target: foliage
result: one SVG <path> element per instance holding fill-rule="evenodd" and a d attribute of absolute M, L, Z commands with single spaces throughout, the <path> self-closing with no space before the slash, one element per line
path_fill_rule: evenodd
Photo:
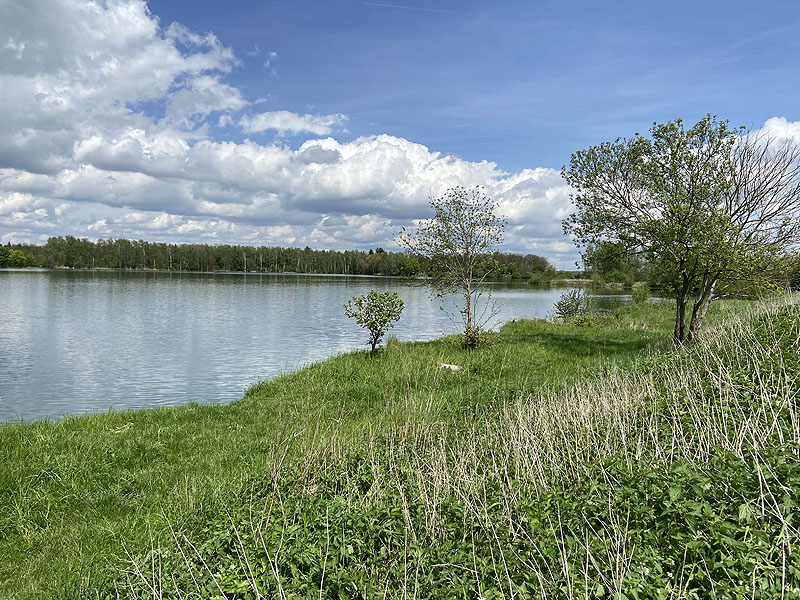
<path fill-rule="evenodd" d="M 601 241 L 596 244 L 591 245 L 586 248 L 583 255 L 583 259 L 586 269 L 586 273 L 591 276 L 597 276 L 603 283 L 622 283 L 628 286 L 632 286 L 634 282 L 643 279 L 645 275 L 645 266 L 641 258 L 628 252 L 624 245 L 618 242 Z"/>
<path fill-rule="evenodd" d="M 68 236 L 49 238 L 45 245 L 23 244 L 0 246 L 0 264 L 8 252 L 24 252 L 27 266 L 86 269 L 148 269 L 201 272 L 227 271 L 265 273 L 297 273 L 375 275 L 414 277 L 432 274 L 427 259 L 420 256 L 410 256 L 405 253 L 386 251 L 382 248 L 363 250 L 314 250 L 310 248 L 195 244 L 173 244 L 121 239 L 100 239 L 95 241 Z M 537 273 L 548 266 L 547 260 L 541 256 L 494 252 L 488 259 L 497 265 L 487 277 L 522 278 Z"/>
<path fill-rule="evenodd" d="M 548 269 L 531 272 L 528 279 L 528 283 L 537 286 L 549 284 L 557 277 L 556 269 L 551 266 Z"/>
<path fill-rule="evenodd" d="M 677 307 L 673 337 L 677 346 L 697 336 L 713 299 L 740 292 L 774 279 L 783 267 L 781 256 L 800 240 L 800 147 L 791 142 L 780 143 L 759 135 L 740 135 L 725 122 L 709 115 L 687 130 L 681 120 L 652 125 L 649 139 L 637 134 L 631 139 L 619 139 L 576 152 L 562 174 L 576 192 L 572 198 L 577 210 L 564 223 L 565 231 L 582 244 L 615 243 L 617 248 L 643 255 L 674 294 Z"/>
<path fill-rule="evenodd" d="M 496 203 L 479 187 L 468 190 L 462 187 L 448 189 L 442 197 L 430 199 L 430 205 L 434 212 L 433 218 L 423 223 L 413 232 L 403 229 L 398 234 L 398 243 L 412 253 L 428 260 L 437 290 L 442 294 L 456 292 L 463 297 L 464 304 L 460 311 L 465 335 L 474 327 L 484 327 L 495 315 L 487 295 L 487 312 L 476 314 L 476 306 L 481 293 L 479 284 L 495 272 L 497 264 L 489 261 L 493 248 L 502 241 L 505 220 L 495 214 Z"/>
<path fill-rule="evenodd" d="M 565 321 L 572 318 L 584 315 L 591 310 L 591 304 L 590 297 L 585 291 L 577 289 L 565 291 L 554 304 L 553 310 L 555 317 Z"/>
<path fill-rule="evenodd" d="M 480 348 L 484 348 L 489 347 L 495 343 L 495 336 L 491 330 L 487 330 L 479 326 L 473 325 L 465 329 L 465 330 L 461 335 L 461 347 L 468 350 L 474 350 Z"/>
<path fill-rule="evenodd" d="M 18 268 L 34 266 L 35 264 L 35 258 L 25 251 L 5 246 L 0 246 L 0 268 Z"/>
<path fill-rule="evenodd" d="M 796 253 L 787 259 L 787 263 L 789 267 L 787 274 L 787 284 L 790 289 L 800 290 L 800 254 Z"/>
<path fill-rule="evenodd" d="M 359 325 L 369 330 L 370 334 L 369 343 L 371 347 L 371 353 L 375 352 L 377 345 L 384 334 L 400 318 L 405 302 L 399 298 L 398 292 L 387 292 L 381 293 L 372 289 L 368 294 L 354 297 L 344 305 L 345 315 L 351 318 L 355 318 Z"/>
<path fill-rule="evenodd" d="M 715 454 L 705 466 L 685 460 L 663 463 L 646 461 L 632 470 L 625 468 L 622 457 L 612 456 L 572 488 L 529 489 L 520 481 L 499 481 L 489 476 L 479 505 L 459 490 L 442 498 L 437 508 L 435 529 L 431 532 L 429 508 L 421 497 L 406 497 L 399 486 L 383 490 L 374 500 L 364 493 L 394 469 L 409 478 L 418 467 L 408 455 L 394 454 L 382 444 L 374 453 L 355 453 L 338 472 L 326 471 L 313 480 L 323 494 L 307 495 L 298 473 L 284 472 L 277 487 L 265 482 L 250 503 L 212 519 L 191 539 L 182 540 L 183 556 L 175 551 L 155 555 L 157 570 L 173 574 L 164 598 L 174 598 L 169 588 L 244 597 L 257 591 L 264 597 L 308 597 L 312 596 L 382 598 L 388 590 L 399 595 L 427 597 L 613 597 L 652 598 L 743 597 L 772 598 L 800 587 L 800 570 L 779 566 L 800 558 L 788 541 L 797 538 L 785 530 L 800 499 L 800 461 L 787 449 L 767 449 L 762 460 L 777 467 L 761 477 L 756 459 L 742 460 L 728 453 Z M 786 490 L 767 511 L 760 510 L 753 500 L 762 496 L 764 484 Z M 346 489 L 353 489 L 361 502 L 348 501 Z M 508 487 L 517 488 L 512 500 L 502 491 Z M 153 556 L 138 557 L 139 562 L 149 565 Z M 254 514 L 264 515 L 254 524 Z"/>
<path fill-rule="evenodd" d="M 650 291 L 649 286 L 645 284 L 641 284 L 634 287 L 632 291 L 631 298 L 631 302 L 634 304 L 643 304 L 647 303 L 650 297 Z"/>

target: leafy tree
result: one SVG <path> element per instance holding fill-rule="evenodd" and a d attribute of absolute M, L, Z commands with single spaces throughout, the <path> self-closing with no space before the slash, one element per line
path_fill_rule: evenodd
<path fill-rule="evenodd" d="M 403 256 L 403 257 L 399 262 L 397 266 L 396 272 L 393 272 L 394 275 L 399 275 L 405 277 L 413 277 L 419 274 L 421 267 L 418 259 L 414 257 Z"/>
<path fill-rule="evenodd" d="M 608 241 L 620 244 L 628 253 L 642 255 L 673 291 L 676 301 L 674 340 L 676 345 L 692 340 L 700 331 L 710 304 L 716 298 L 757 288 L 772 280 L 788 250 L 800 241 L 800 148 L 791 142 L 778 143 L 768 137 L 731 129 L 726 121 L 720 121 L 709 115 L 687 130 L 681 120 L 652 125 L 649 138 L 637 134 L 631 139 L 620 138 L 574 153 L 561 174 L 573 188 L 576 211 L 564 222 L 564 229 L 580 244 L 597 244 Z"/>
<path fill-rule="evenodd" d="M 413 232 L 403 228 L 398 235 L 398 243 L 413 254 L 428 259 L 437 291 L 440 295 L 453 292 L 463 295 L 464 304 L 461 312 L 465 346 L 474 348 L 473 341 L 483 339 L 477 334 L 495 314 L 487 297 L 486 310 L 476 316 L 476 303 L 481 294 L 479 284 L 493 273 L 492 265 L 487 269 L 481 268 L 483 263 L 489 258 L 495 246 L 502 241 L 505 220 L 495 214 L 496 203 L 479 187 L 468 190 L 461 186 L 447 190 L 440 198 L 430 198 L 430 204 L 434 212 L 433 218 L 423 222 Z"/>
<path fill-rule="evenodd" d="M 27 267 L 35 265 L 35 258 L 28 253 L 18 249 L 0 246 L 0 268 L 10 267 L 13 268 Z"/>
<path fill-rule="evenodd" d="M 644 266 L 639 256 L 633 255 L 619 242 L 602 241 L 596 244 L 588 246 L 583 254 L 583 260 L 587 273 L 593 276 L 599 276 L 604 282 L 623 283 L 630 286 L 642 275 Z"/>
<path fill-rule="evenodd" d="M 790 267 L 788 271 L 788 284 L 791 288 L 796 290 L 800 289 L 800 254 L 796 254 L 788 260 Z"/>
<path fill-rule="evenodd" d="M 371 345 L 371 353 L 376 352 L 376 347 L 385 332 L 400 318 L 404 305 L 397 292 L 387 292 L 381 293 L 372 289 L 368 294 L 354 297 L 344 305 L 345 315 L 351 318 L 355 318 L 359 325 L 369 330 L 370 334 L 369 344 Z"/>

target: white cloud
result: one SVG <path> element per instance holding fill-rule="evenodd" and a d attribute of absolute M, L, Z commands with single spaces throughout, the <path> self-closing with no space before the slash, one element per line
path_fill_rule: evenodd
<path fill-rule="evenodd" d="M 187 121 L 198 117 L 202 118 L 215 111 L 239 111 L 249 103 L 243 99 L 239 90 L 221 82 L 218 76 L 201 76 L 192 79 L 188 85 L 171 95 L 169 102 L 169 112 L 171 117 L 179 121 Z"/>
<path fill-rule="evenodd" d="M 8 215 L 23 212 L 27 212 L 36 210 L 41 207 L 46 205 L 46 201 L 40 198 L 38 198 L 26 193 L 12 192 L 6 194 L 0 195 L 0 215 Z"/>
<path fill-rule="evenodd" d="M 337 248 L 393 246 L 394 233 L 413 219 L 429 217 L 428 197 L 441 195 L 448 187 L 483 185 L 509 219 L 507 248 L 563 257 L 574 251 L 561 234 L 560 221 L 569 211 L 569 189 L 553 169 L 532 169 L 507 174 L 491 161 L 467 161 L 396 136 L 378 135 L 342 141 L 329 137 L 310 139 L 294 148 L 287 145 L 229 141 L 208 137 L 213 124 L 223 127 L 238 125 L 247 135 L 273 130 L 279 137 L 344 135 L 345 115 L 300 114 L 284 110 L 244 114 L 270 95 L 251 101 L 226 79 L 239 60 L 213 33 L 198 34 L 177 23 L 163 28 L 143 0 L 12 0 L 0 4 L 0 102 L 5 113 L 0 121 L 0 237 L 39 242 L 49 235 L 106 236 L 181 241 L 287 244 Z M 265 61 L 274 65 L 278 53 L 264 53 Z"/>
<path fill-rule="evenodd" d="M 269 130 L 276 130 L 280 135 L 288 134 L 295 135 L 301 133 L 310 133 L 316 135 L 326 135 L 331 133 L 335 127 L 345 122 L 347 118 L 341 114 L 327 115 L 312 115 L 308 114 L 300 115 L 286 110 L 259 113 L 249 116 L 245 116 L 238 122 L 245 133 L 257 133 Z"/>
<path fill-rule="evenodd" d="M 92 232 L 96 234 L 101 234 L 108 233 L 112 230 L 108 227 L 107 219 L 101 219 L 92 223 L 87 226 L 87 230 Z"/>
<path fill-rule="evenodd" d="M 758 133 L 763 134 L 779 143 L 790 141 L 796 143 L 800 143 L 800 121 L 796 122 L 791 122 L 783 117 L 772 117 L 766 121 Z"/>

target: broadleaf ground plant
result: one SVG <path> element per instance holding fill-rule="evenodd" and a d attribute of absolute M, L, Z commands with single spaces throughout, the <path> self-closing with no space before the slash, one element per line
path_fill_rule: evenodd
<path fill-rule="evenodd" d="M 372 289 L 368 294 L 354 297 L 344 305 L 346 316 L 356 319 L 357 323 L 368 330 L 370 334 L 369 343 L 371 348 L 370 352 L 375 353 L 377 345 L 387 330 L 393 326 L 394 322 L 398 321 L 404 308 L 404 302 L 399 296 L 397 292 L 379 292 Z"/>

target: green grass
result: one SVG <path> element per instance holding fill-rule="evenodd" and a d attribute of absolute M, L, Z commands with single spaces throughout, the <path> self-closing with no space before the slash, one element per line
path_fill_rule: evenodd
<path fill-rule="evenodd" d="M 581 327 L 526 320 L 505 324 L 493 347 L 466 353 L 454 337 L 425 343 L 390 343 L 375 357 L 363 352 L 342 355 L 251 388 L 240 401 L 230 405 L 199 405 L 82 417 L 51 423 L 10 424 L 0 428 L 0 594 L 10 598 L 94 597 L 102 591 L 126 597 L 159 597 L 158 586 L 193 589 L 203 597 L 248 597 L 289 595 L 281 581 L 302 596 L 368 596 L 412 590 L 428 596 L 461 589 L 466 597 L 520 594 L 521 568 L 578 598 L 587 589 L 567 574 L 548 576 L 539 555 L 564 565 L 601 563 L 600 550 L 614 556 L 604 529 L 616 531 L 624 503 L 647 492 L 633 484 L 656 472 L 656 485 L 693 480 L 697 464 L 729 460 L 731 475 L 742 470 L 733 459 L 742 440 L 729 443 L 718 428 L 699 427 L 691 418 L 723 422 L 730 413 L 709 411 L 704 403 L 673 395 L 678 390 L 706 389 L 708 378 L 689 376 L 724 351 L 670 353 L 671 305 L 632 306 L 605 320 L 603 326 Z M 564 529 L 520 528 L 518 523 L 553 523 L 555 505 L 585 542 Z M 605 513 L 593 521 L 573 508 L 590 505 L 598 492 L 610 498 Z M 590 581 L 605 593 L 624 581 L 599 565 Z M 709 324 L 729 322 L 745 305 L 733 302 L 715 308 Z M 381 552 L 393 567 L 387 574 L 374 562 Z M 637 533 L 650 523 L 644 510 L 633 530 Z M 668 552 L 639 561 L 654 566 Z M 438 367 L 442 362 L 462 367 L 455 372 Z M 648 549 L 656 542 L 644 537 L 636 542 Z M 687 381 L 664 384 L 681 372 Z M 684 463 L 691 477 L 674 470 Z M 740 485 L 763 486 L 757 478 Z M 166 573 L 179 573 L 173 585 Z"/>

